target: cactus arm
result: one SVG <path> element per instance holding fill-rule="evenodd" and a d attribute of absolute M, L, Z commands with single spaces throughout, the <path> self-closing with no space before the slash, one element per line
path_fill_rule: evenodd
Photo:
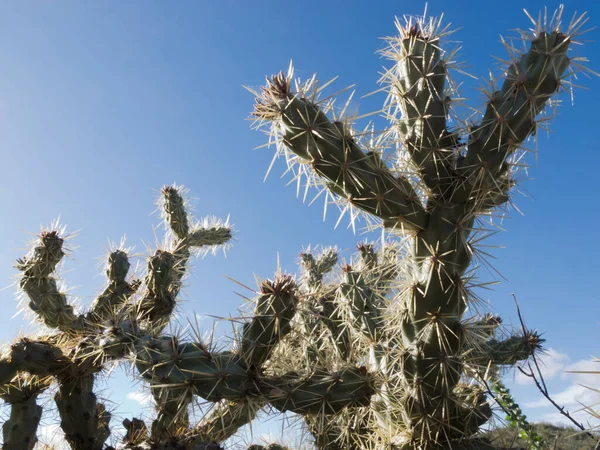
<path fill-rule="evenodd" d="M 303 271 L 303 278 L 309 291 L 317 291 L 322 287 L 323 277 L 328 273 L 332 271 L 338 261 L 338 251 L 334 248 L 328 248 L 323 250 L 319 256 L 316 259 L 313 254 L 307 251 L 300 254 L 301 264 Z"/>
<path fill-rule="evenodd" d="M 68 441 L 74 450 L 85 449 L 101 449 L 109 434 L 108 423 L 110 415 L 97 400 L 93 391 L 94 375 L 98 367 L 93 359 L 79 356 L 85 355 L 88 350 L 85 346 L 75 348 L 71 357 L 66 356 L 52 341 L 51 337 L 47 341 L 22 339 L 11 346 L 9 355 L 0 362 L 2 376 L 1 380 L 5 385 L 13 379 L 18 371 L 45 378 L 56 378 L 60 384 L 55 400 L 61 419 L 61 427 L 65 433 Z"/>
<path fill-rule="evenodd" d="M 58 389 L 54 397 L 55 403 L 61 419 L 60 425 L 65 434 L 65 438 L 73 450 L 102 450 L 106 439 L 110 436 L 109 422 L 111 416 L 103 404 L 99 402 L 94 390 L 96 374 L 103 369 L 103 358 L 98 358 L 93 343 L 93 338 L 87 338 L 79 341 L 75 347 L 71 348 L 68 354 L 69 364 L 66 369 L 54 375 L 58 382 Z"/>
<path fill-rule="evenodd" d="M 12 403 L 5 399 L 4 400 L 10 404 L 11 410 L 10 415 L 2 427 L 3 435 L 3 450 L 32 450 L 37 442 L 37 437 L 36 433 L 42 414 L 43 408 L 36 403 L 36 396 L 31 396 L 18 402 Z"/>
<path fill-rule="evenodd" d="M 49 387 L 51 381 L 47 378 L 42 378 L 20 374 L 14 382 L 4 387 L 0 391 L 0 396 L 10 407 L 10 416 L 2 426 L 4 450 L 32 450 L 37 442 L 37 428 L 41 419 L 43 408 L 37 404 L 37 399 L 40 394 Z"/>
<path fill-rule="evenodd" d="M 97 427 L 96 432 L 94 436 L 94 446 L 99 449 L 106 449 L 105 443 L 111 434 L 111 430 L 109 426 L 112 415 L 108 410 L 107 412 L 105 405 L 102 403 L 97 403 L 96 413 L 97 421 Z"/>
<path fill-rule="evenodd" d="M 73 450 L 102 450 L 105 441 L 110 433 L 107 422 L 110 418 L 101 403 L 97 403 L 97 398 L 93 391 L 94 379 L 94 374 L 87 373 L 82 375 L 70 376 L 62 376 L 59 380 L 59 389 L 55 397 L 55 401 L 61 420 L 60 425 L 65 434 L 65 438 Z"/>
<path fill-rule="evenodd" d="M 142 317 L 148 320 L 157 332 L 163 329 L 167 324 L 176 305 L 176 298 L 180 291 L 182 282 L 187 270 L 187 264 L 193 250 L 202 250 L 206 247 L 215 249 L 227 243 L 232 237 L 232 229 L 228 224 L 217 221 L 207 221 L 198 225 L 190 225 L 184 195 L 185 190 L 181 187 L 175 186 L 164 186 L 161 192 L 161 209 L 165 223 L 175 237 L 170 250 L 157 250 L 148 263 L 148 274 L 145 281 L 146 291 L 143 298 L 138 306 L 138 310 Z"/>
<path fill-rule="evenodd" d="M 350 334 L 350 330 L 339 306 L 336 301 L 336 297 L 335 293 L 328 293 L 322 297 L 321 301 L 322 307 L 322 313 L 321 320 L 329 330 L 335 347 L 342 360 L 347 361 L 351 359 L 352 355 L 352 339 Z"/>
<path fill-rule="evenodd" d="M 149 439 L 147 426 L 143 420 L 136 418 L 131 419 L 133 420 L 124 419 L 122 423 L 123 427 L 126 431 L 125 435 L 122 440 L 123 444 L 125 444 L 126 448 L 136 448 L 135 446 L 146 442 Z"/>
<path fill-rule="evenodd" d="M 479 348 L 475 349 L 472 356 L 474 360 L 483 360 L 483 366 L 489 361 L 494 365 L 514 365 L 518 362 L 527 360 L 537 351 L 541 348 L 542 339 L 534 332 L 530 332 L 523 335 L 515 335 L 503 340 L 491 339 L 483 343 Z"/>
<path fill-rule="evenodd" d="M 353 323 L 359 332 L 366 336 L 373 343 L 380 343 L 385 334 L 385 322 L 382 315 L 386 305 L 385 296 L 390 289 L 393 280 L 397 275 L 397 265 L 394 260 L 396 255 L 394 249 L 384 248 L 379 256 L 372 244 L 362 243 L 357 246 L 360 257 L 359 263 L 355 266 L 347 265 L 343 267 L 343 280 L 338 289 L 343 300 L 350 306 L 349 310 L 353 319 Z"/>
<path fill-rule="evenodd" d="M 259 398 L 249 398 L 234 402 L 227 401 L 216 404 L 212 412 L 199 423 L 194 428 L 191 433 L 194 437 L 192 441 L 194 445 L 212 442 L 222 442 L 226 440 L 234 434 L 243 426 L 249 423 L 255 418 L 257 414 L 266 404 L 264 400 Z"/>
<path fill-rule="evenodd" d="M 264 280 L 261 286 L 261 294 L 257 300 L 254 315 L 251 321 L 244 325 L 242 340 L 241 352 L 247 364 L 251 366 L 260 367 L 269 357 L 274 347 L 291 329 L 291 321 L 296 313 L 298 298 L 295 293 L 296 285 L 290 276 L 280 276 L 274 281 Z"/>
<path fill-rule="evenodd" d="M 373 392 L 371 377 L 363 370 L 348 366 L 333 373 L 323 369 L 315 369 L 310 375 L 301 377 L 297 373 L 289 372 L 279 376 L 263 376 L 245 364 L 244 358 L 237 354 L 229 352 L 209 353 L 202 344 L 172 344 L 173 338 L 169 339 L 165 336 L 164 340 L 153 340 L 137 345 L 136 366 L 145 378 L 161 383 L 158 387 L 169 386 L 193 386 L 197 395 L 213 403 L 221 400 L 240 401 L 250 395 L 263 398 L 278 409 L 300 413 L 319 412 L 335 413 L 347 406 L 367 405 Z"/>
<path fill-rule="evenodd" d="M 179 292 L 181 275 L 176 272 L 184 269 L 184 266 L 178 265 L 178 259 L 172 252 L 165 250 L 157 250 L 154 255 L 149 258 L 148 263 L 148 272 L 145 278 L 145 283 L 146 289 L 143 298 L 137 306 L 139 312 L 139 316 L 149 324 L 154 324 L 161 329 L 167 324 L 170 317 L 176 306 L 176 297 Z"/>
<path fill-rule="evenodd" d="M 368 375 L 355 368 L 347 367 L 334 373 L 319 368 L 307 377 L 301 377 L 293 372 L 277 376 L 263 376 L 258 369 L 267 360 L 272 349 L 290 331 L 289 322 L 294 317 L 297 300 L 294 294 L 295 285 L 289 276 L 281 275 L 273 281 L 262 282 L 262 292 L 256 303 L 256 315 L 244 330 L 240 353 L 224 352 L 213 353 L 200 343 L 179 344 L 174 337 L 164 336 L 159 339 L 146 336 L 138 337 L 135 342 L 136 365 L 141 374 L 157 387 L 193 386 L 195 394 L 213 403 L 221 400 L 242 401 L 249 395 L 262 398 L 277 408 L 299 412 L 314 412 L 322 408 L 329 412 L 340 411 L 344 406 L 367 403 L 372 392 L 371 381 Z"/>
<path fill-rule="evenodd" d="M 335 414 L 347 407 L 365 406 L 369 404 L 370 398 L 374 392 L 373 381 L 370 376 L 364 368 L 346 367 L 333 373 L 325 370 L 318 370 L 309 376 L 299 378 L 295 373 L 290 373 L 271 379 L 266 379 L 261 382 L 261 391 L 273 406 L 283 412 L 290 411 L 300 414 Z"/>
<path fill-rule="evenodd" d="M 18 260 L 16 268 L 22 272 L 19 286 L 29 299 L 29 306 L 42 322 L 51 328 L 56 328 L 62 331 L 71 333 L 83 329 L 83 316 L 76 315 L 72 306 L 68 304 L 66 294 L 60 291 L 56 278 L 51 276 L 62 259 L 64 255 L 63 245 L 64 241 L 56 231 L 45 231 L 40 234 L 39 239 L 28 255 Z"/>
<path fill-rule="evenodd" d="M 345 443 L 340 443 L 340 436 L 342 431 L 336 422 L 334 416 L 329 415 L 324 417 L 323 415 L 308 415 L 304 417 L 309 431 L 315 439 L 315 445 L 318 450 L 357 450 L 354 446 L 350 446 Z"/>
<path fill-rule="evenodd" d="M 183 429 L 189 428 L 189 417 L 188 408 L 194 398 L 178 387 L 168 388 L 152 388 L 151 390 L 156 404 L 157 417 L 152 423 L 150 436 L 152 440 L 158 442 L 170 439 Z"/>
<path fill-rule="evenodd" d="M 541 31 L 531 42 L 529 50 L 511 61 L 506 73 L 501 89 L 492 93 L 489 99 L 481 122 L 473 127 L 469 138 L 468 151 L 459 168 L 463 177 L 467 177 L 468 188 L 464 192 L 457 191 L 456 201 L 465 201 L 468 194 L 470 201 L 479 202 L 483 199 L 496 198 L 496 203 L 509 198 L 505 195 L 512 185 L 508 179 L 510 166 L 506 161 L 513 153 L 536 129 L 536 117 L 543 111 L 551 97 L 561 89 L 563 79 L 570 63 L 567 53 L 571 43 L 571 37 L 557 30 L 549 32 Z"/>
<path fill-rule="evenodd" d="M 4 386 L 10 383 L 12 379 L 16 376 L 18 370 L 17 365 L 10 360 L 10 358 L 0 358 L 0 386 Z"/>
<path fill-rule="evenodd" d="M 130 265 L 128 256 L 125 251 L 118 249 L 110 253 L 106 266 L 106 273 L 109 283 L 101 295 L 96 298 L 90 310 L 86 315 L 86 322 L 89 324 L 100 324 L 108 320 L 115 315 L 116 311 L 136 292 L 140 284 L 139 280 L 135 280 L 130 283 L 126 280 Z"/>
<path fill-rule="evenodd" d="M 329 330 L 331 342 L 343 361 L 348 361 L 351 353 L 351 337 L 345 321 L 335 301 L 335 287 L 323 285 L 323 277 L 332 270 L 338 261 L 338 254 L 336 248 L 325 249 L 316 259 L 311 253 L 305 252 L 301 253 L 301 263 L 303 271 L 303 280 L 307 290 L 304 303 L 308 305 L 309 309 L 308 313 L 302 314 L 299 327 L 302 327 L 300 339 L 306 340 L 306 336 L 319 336 L 310 345 L 307 350 L 313 363 L 325 357 L 322 353 L 324 342 L 328 337 L 323 335 L 321 329 L 323 324 Z M 302 342 L 298 345 L 307 344 Z"/>
<path fill-rule="evenodd" d="M 18 370 L 42 377 L 46 377 L 59 375 L 69 368 L 71 361 L 63 354 L 61 350 L 50 341 L 38 340 L 32 340 L 24 338 L 11 345 L 9 353 L 0 362 L 0 381 L 4 384 L 12 379 Z"/>
<path fill-rule="evenodd" d="M 427 215 L 416 193 L 407 179 L 394 176 L 387 166 L 381 163 L 374 153 L 365 153 L 354 140 L 346 126 L 339 122 L 331 122 L 320 105 L 301 95 L 292 93 L 290 78 L 280 74 L 268 80 L 268 84 L 255 106 L 254 115 L 261 120 L 273 122 L 275 130 L 280 130 L 282 144 L 304 161 L 310 164 L 315 173 L 324 179 L 331 190 L 360 209 L 381 219 L 386 226 L 402 228 L 408 230 L 416 230 L 424 228 L 427 221 Z"/>
<path fill-rule="evenodd" d="M 384 328 L 381 307 L 381 301 L 378 297 L 378 293 L 367 285 L 364 273 L 355 271 L 349 266 L 345 266 L 343 270 L 344 272 L 344 281 L 340 284 L 339 291 L 346 301 L 350 306 L 350 311 L 353 318 L 353 323 L 359 332 L 363 334 L 373 342 L 380 342 Z"/>
<path fill-rule="evenodd" d="M 397 20 L 398 37 L 388 38 L 388 46 L 383 55 L 394 61 L 394 66 L 383 76 L 382 81 L 390 85 L 388 104 L 392 116 L 396 117 L 394 128 L 399 140 L 410 155 L 422 180 L 434 195 L 442 196 L 452 183 L 454 172 L 452 165 L 452 157 L 458 143 L 457 136 L 449 132 L 447 128 L 448 105 L 450 98 L 446 93 L 447 69 L 438 37 L 429 37 L 429 30 L 422 30 L 420 24 L 404 27 Z"/>

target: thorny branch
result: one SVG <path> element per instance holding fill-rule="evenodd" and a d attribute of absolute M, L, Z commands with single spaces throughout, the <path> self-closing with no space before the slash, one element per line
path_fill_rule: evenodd
<path fill-rule="evenodd" d="M 541 371 L 535 352 L 533 352 L 531 360 L 526 361 L 527 369 L 520 365 L 517 366 L 518 370 L 524 375 L 529 378 L 532 379 L 540 393 L 558 410 L 560 414 L 567 418 L 571 422 L 579 429 L 592 439 L 593 439 L 597 442 L 594 450 L 600 450 L 600 441 L 599 437 L 590 432 L 583 424 L 574 419 L 567 409 L 563 406 L 559 405 L 550 395 L 544 378 Z M 526 332 L 526 327 L 515 294 L 512 294 L 514 300 L 518 315 L 523 332 Z"/>

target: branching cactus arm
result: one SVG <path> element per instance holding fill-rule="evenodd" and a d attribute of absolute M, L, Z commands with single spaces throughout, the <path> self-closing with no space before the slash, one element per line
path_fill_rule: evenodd
<path fill-rule="evenodd" d="M 232 230 L 227 221 L 223 222 L 215 219 L 206 219 L 202 222 L 191 225 L 186 207 L 185 190 L 181 186 L 164 186 L 161 192 L 161 198 L 159 204 L 166 225 L 173 235 L 169 248 L 157 250 L 149 260 L 148 271 L 145 282 L 146 290 L 143 300 L 138 305 L 139 314 L 150 322 L 153 328 L 167 325 L 176 305 L 176 298 L 181 288 L 181 284 L 187 270 L 187 265 L 192 251 L 204 252 L 208 249 L 217 249 L 228 243 L 232 237 Z"/>
<path fill-rule="evenodd" d="M 127 252 L 121 249 L 116 249 L 110 252 L 106 265 L 106 276 L 108 280 L 108 285 L 102 293 L 96 299 L 86 317 L 86 323 L 90 325 L 97 324 L 101 324 L 111 319 L 114 315 L 131 296 L 135 294 L 141 283 L 140 279 L 129 282 L 127 279 L 130 268 L 130 262 Z"/>
<path fill-rule="evenodd" d="M 52 274 L 65 255 L 63 248 L 64 239 L 60 235 L 59 231 L 42 232 L 37 243 L 32 249 L 28 255 L 18 260 L 16 266 L 22 273 L 20 287 L 25 295 L 29 298 L 29 307 L 45 325 L 51 328 L 56 328 L 64 332 L 74 333 L 83 327 L 83 317 L 76 314 L 71 306 L 67 301 L 66 294 L 61 291 L 57 279 Z"/>
<path fill-rule="evenodd" d="M 381 164 L 375 153 L 369 153 L 359 146 L 346 124 L 329 119 L 326 113 L 328 106 L 318 103 L 315 98 L 317 91 L 309 92 L 294 92 L 292 85 L 293 70 L 288 75 L 280 74 L 272 77 L 257 99 L 254 113 L 259 120 L 267 122 L 274 122 L 274 130 L 281 144 L 297 155 L 302 164 L 308 164 L 333 192 L 357 207 L 379 218 L 388 226 L 402 226 L 408 230 L 419 230 L 425 228 L 427 217 L 424 208 L 415 190 L 407 179 L 394 173 L 386 166 Z"/>

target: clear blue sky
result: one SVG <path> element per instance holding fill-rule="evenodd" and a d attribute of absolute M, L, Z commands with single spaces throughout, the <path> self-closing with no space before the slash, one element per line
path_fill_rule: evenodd
<path fill-rule="evenodd" d="M 278 254 L 283 267 L 293 272 L 299 250 L 308 244 L 334 245 L 350 250 L 361 238 L 342 226 L 334 231 L 335 214 L 322 221 L 322 202 L 309 207 L 296 198 L 295 189 L 279 178 L 285 167 L 279 163 L 264 184 L 263 179 L 273 152 L 252 149 L 264 143 L 265 137 L 250 130 L 248 118 L 254 99 L 241 85 L 261 86 L 265 76 L 286 67 L 292 58 L 300 76 L 307 77 L 316 71 L 323 80 L 339 75 L 338 87 L 356 83 L 359 96 L 373 91 L 383 62 L 375 53 L 383 44 L 379 38 L 394 33 L 394 15 L 423 13 L 424 1 L 312 1 L 293 2 L 220 0 L 168 2 L 109 2 L 41 1 L 0 3 L 0 151 L 2 155 L 0 202 L 4 211 L 0 223 L 0 287 L 9 286 L 16 272 L 12 267 L 30 235 L 59 215 L 70 231 L 81 230 L 72 243 L 79 247 L 62 271 L 71 291 L 85 306 L 104 286 L 99 267 L 108 240 L 118 241 L 124 234 L 140 253 L 146 251 L 144 243 L 153 243 L 157 217 L 151 215 L 156 192 L 163 184 L 176 182 L 190 187 L 199 215 L 230 216 L 238 231 L 228 256 L 208 257 L 196 263 L 182 309 L 185 314 L 235 315 L 241 300 L 233 292 L 240 290 L 225 275 L 251 285 L 255 274 L 266 278 L 275 271 Z M 506 248 L 493 250 L 497 267 L 508 280 L 492 291 L 481 293 L 508 322 L 517 322 L 510 292 L 517 294 L 529 326 L 542 330 L 549 346 L 574 363 L 600 354 L 598 267 L 600 205 L 598 125 L 599 79 L 580 79 L 590 91 L 576 90 L 574 107 L 566 96 L 550 135 L 539 137 L 539 155 L 523 187 L 531 197 L 515 199 L 524 216 L 516 214 L 504 224 L 507 231 L 489 242 Z M 539 1 L 476 2 L 467 0 L 448 2 L 429 1 L 429 14 L 445 13 L 446 20 L 461 28 L 454 37 L 463 43 L 461 57 L 471 74 L 485 78 L 489 68 L 498 68 L 492 55 L 505 56 L 498 37 L 517 27 L 529 27 L 523 7 L 536 14 L 546 3 Z M 1 291 L 0 339 L 7 343 L 24 326 L 22 318 L 10 319 L 15 310 L 14 287 Z M 566 15 L 589 10 L 592 25 L 600 25 L 600 2 L 577 0 L 566 3 Z M 590 68 L 600 70 L 600 43 L 590 43 L 578 52 L 591 60 Z M 360 100 L 361 113 L 379 109 L 382 95 Z M 473 106 L 482 105 L 478 91 L 462 90 Z M 132 389 L 118 385 L 111 386 L 118 400 Z M 516 389 L 532 400 L 531 386 Z M 561 391 L 570 381 L 562 378 L 555 387 Z M 597 29 L 584 38 L 598 41 Z M 465 79 L 467 89 L 478 85 Z"/>

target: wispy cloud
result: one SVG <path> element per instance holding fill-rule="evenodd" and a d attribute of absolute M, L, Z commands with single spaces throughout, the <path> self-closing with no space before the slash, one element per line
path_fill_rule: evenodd
<path fill-rule="evenodd" d="M 550 392 L 550 396 L 559 406 L 564 406 L 575 419 L 585 424 L 600 426 L 600 373 L 592 373 L 600 371 L 600 362 L 596 360 L 580 360 L 570 364 L 563 364 L 565 354 L 555 354 L 553 359 L 548 360 L 550 368 L 548 374 L 542 370 L 547 381 L 559 374 L 564 386 L 560 389 Z M 564 416 L 557 412 L 536 416 L 536 421 L 545 421 L 557 424 L 572 425 Z M 532 402 L 524 403 L 527 408 L 550 408 L 550 403 L 544 398 Z M 598 419 L 589 413 L 589 409 L 598 411 Z"/>
<path fill-rule="evenodd" d="M 559 405 L 567 407 L 586 405 L 590 406 L 598 402 L 598 394 L 587 387 L 577 384 L 572 384 L 565 389 L 559 392 L 550 394 L 551 398 Z M 543 398 L 533 402 L 526 403 L 526 407 L 534 408 L 549 407 L 548 399 Z"/>

